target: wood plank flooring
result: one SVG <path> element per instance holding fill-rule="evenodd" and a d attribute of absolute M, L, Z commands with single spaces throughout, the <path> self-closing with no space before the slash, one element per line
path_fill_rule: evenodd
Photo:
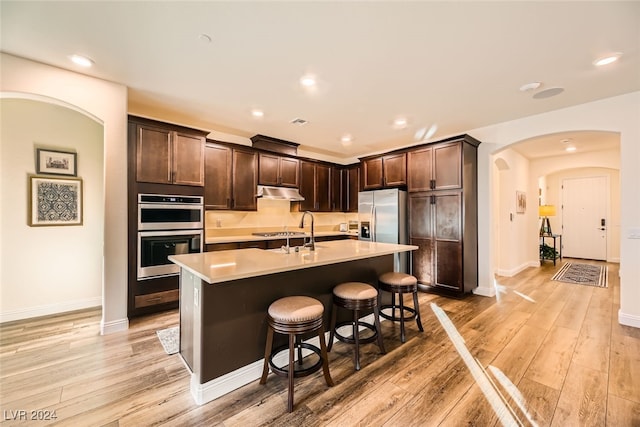
<path fill-rule="evenodd" d="M 381 355 L 374 343 L 362 347 L 360 372 L 353 371 L 351 346 L 336 342 L 330 355 L 330 367 L 335 386 L 328 389 L 320 373 L 296 380 L 294 413 L 286 413 L 286 379 L 271 375 L 264 387 L 255 382 L 207 404 L 196 406 L 189 392 L 189 375 L 178 355 L 166 355 L 154 332 L 179 323 L 176 310 L 132 320 L 128 332 L 99 336 L 100 309 L 87 310 L 0 325 L 0 389 L 1 425 L 138 426 L 257 426 L 261 425 L 296 426 L 500 426 L 498 415 L 470 370 L 473 364 L 503 397 L 496 403 L 507 416 L 524 426 L 640 426 L 640 330 L 618 325 L 619 293 L 618 264 L 609 264 L 609 288 L 598 288 L 551 281 L 552 276 L 559 268 L 548 263 L 539 268 L 531 268 L 511 278 L 498 277 L 499 295 L 495 298 L 471 296 L 459 301 L 421 292 L 420 304 L 425 332 L 419 333 L 414 323 L 408 323 L 406 344 L 400 344 L 398 325 L 385 320 L 382 325 L 387 355 Z M 432 309 L 432 303 L 443 309 L 462 338 L 473 360 L 465 362 Z M 55 414 L 56 419 L 36 420 L 31 417 Z"/>

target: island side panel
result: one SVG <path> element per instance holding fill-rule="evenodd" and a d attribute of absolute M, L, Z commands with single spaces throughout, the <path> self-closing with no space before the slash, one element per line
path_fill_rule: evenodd
<path fill-rule="evenodd" d="M 285 296 L 300 295 L 311 296 L 321 301 L 325 307 L 324 318 L 325 329 L 328 328 L 332 304 L 332 289 L 341 282 L 358 281 L 369 283 L 377 287 L 377 277 L 382 273 L 393 270 L 393 254 L 377 257 L 303 269 L 215 284 L 202 283 L 201 293 L 200 368 L 195 372 L 202 384 L 259 360 L 263 359 L 266 336 L 266 315 L 269 305 L 274 301 Z M 286 344 L 285 337 L 276 335 L 277 339 L 274 346 Z M 351 319 L 346 311 L 340 315 L 344 320 Z"/>

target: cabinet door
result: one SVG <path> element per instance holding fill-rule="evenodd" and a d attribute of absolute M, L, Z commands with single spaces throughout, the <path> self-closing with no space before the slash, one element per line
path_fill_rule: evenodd
<path fill-rule="evenodd" d="M 345 211 L 350 212 L 358 212 L 358 194 L 360 190 L 360 169 L 359 165 L 354 167 L 350 167 L 345 175 L 347 182 L 345 186 L 347 193 L 345 197 L 346 202 Z"/>
<path fill-rule="evenodd" d="M 432 177 L 432 165 L 433 149 L 430 147 L 426 147 L 407 152 L 407 186 L 409 192 L 418 191 L 428 191 L 431 189 Z"/>
<path fill-rule="evenodd" d="M 332 210 L 330 194 L 331 178 L 331 167 L 326 165 L 318 164 L 315 167 L 315 202 L 316 206 L 314 210 L 322 212 L 329 212 Z"/>
<path fill-rule="evenodd" d="M 204 152 L 205 138 L 176 132 L 173 139 L 173 183 L 183 185 L 200 186 L 204 186 Z"/>
<path fill-rule="evenodd" d="M 345 200 L 345 195 L 344 186 L 343 182 L 346 171 L 336 167 L 331 167 L 331 181 L 330 190 L 331 210 L 333 211 L 340 212 L 344 210 Z"/>
<path fill-rule="evenodd" d="M 411 195 L 409 199 L 409 234 L 411 238 L 426 239 L 433 239 L 433 222 L 432 205 L 435 196 L 423 193 L 417 193 Z"/>
<path fill-rule="evenodd" d="M 384 186 L 397 186 L 406 185 L 406 153 L 399 154 L 389 155 L 383 157 L 383 168 Z"/>
<path fill-rule="evenodd" d="M 419 283 L 430 285 L 434 282 L 433 271 L 433 241 L 429 239 L 410 238 L 410 244 L 413 245 L 418 246 L 419 249 L 411 252 L 412 262 L 411 261 L 412 269 L 412 275 L 416 277 Z"/>
<path fill-rule="evenodd" d="M 206 209 L 231 209 L 231 193 L 232 183 L 231 179 L 232 161 L 232 150 L 224 146 L 212 144 L 205 145 L 205 191 L 204 195 L 205 205 Z"/>
<path fill-rule="evenodd" d="M 461 188 L 461 166 L 462 162 L 461 153 L 461 142 L 454 142 L 440 145 L 433 147 L 433 176 L 434 184 L 433 189 L 439 190 L 448 189 Z"/>
<path fill-rule="evenodd" d="M 287 187 L 298 187 L 299 181 L 298 182 L 299 170 L 299 160 L 297 159 L 284 157 L 280 158 L 279 177 L 279 185 Z"/>
<path fill-rule="evenodd" d="M 280 158 L 279 156 L 262 153 L 260 153 L 259 158 L 259 176 L 258 180 L 259 184 L 264 185 L 268 185 L 275 186 L 279 185 L 279 166 Z"/>
<path fill-rule="evenodd" d="M 364 186 L 363 184 L 365 190 L 382 188 L 384 183 L 383 182 L 383 161 L 382 157 L 377 157 L 379 158 L 367 159 L 362 162 L 364 181 Z"/>
<path fill-rule="evenodd" d="M 435 237 L 435 285 L 459 291 L 463 291 L 462 228 L 462 198 L 460 192 L 435 195 L 434 216 L 433 222 Z"/>
<path fill-rule="evenodd" d="M 171 155 L 171 131 L 141 125 L 137 125 L 137 132 L 136 163 L 136 181 L 143 182 L 169 184 L 172 182 Z"/>
<path fill-rule="evenodd" d="M 304 211 L 308 210 L 311 211 L 315 210 L 315 164 L 307 161 L 300 161 L 300 183 L 299 190 L 301 194 L 306 200 L 300 202 L 300 210 Z"/>
<path fill-rule="evenodd" d="M 232 186 L 232 208 L 238 210 L 257 210 L 257 200 L 256 196 L 257 188 L 257 154 L 252 151 L 237 150 L 233 149 Z"/>

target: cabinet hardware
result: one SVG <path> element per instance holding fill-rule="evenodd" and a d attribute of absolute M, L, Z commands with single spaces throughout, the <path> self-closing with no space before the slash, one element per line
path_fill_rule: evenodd
<path fill-rule="evenodd" d="M 161 301 L 162 299 L 162 297 L 152 297 L 154 298 L 149 298 L 145 300 L 148 302 L 154 302 Z"/>
<path fill-rule="evenodd" d="M 436 187 L 436 183 L 435 179 L 431 179 L 430 182 L 430 189 L 435 189 Z"/>

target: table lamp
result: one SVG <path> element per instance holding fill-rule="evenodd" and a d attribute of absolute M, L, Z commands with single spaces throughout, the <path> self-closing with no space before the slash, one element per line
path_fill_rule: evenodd
<path fill-rule="evenodd" d="M 542 219 L 540 230 L 540 236 L 551 236 L 552 234 L 551 228 L 549 220 L 549 217 L 556 215 L 556 209 L 554 205 L 539 205 L 539 215 Z"/>

